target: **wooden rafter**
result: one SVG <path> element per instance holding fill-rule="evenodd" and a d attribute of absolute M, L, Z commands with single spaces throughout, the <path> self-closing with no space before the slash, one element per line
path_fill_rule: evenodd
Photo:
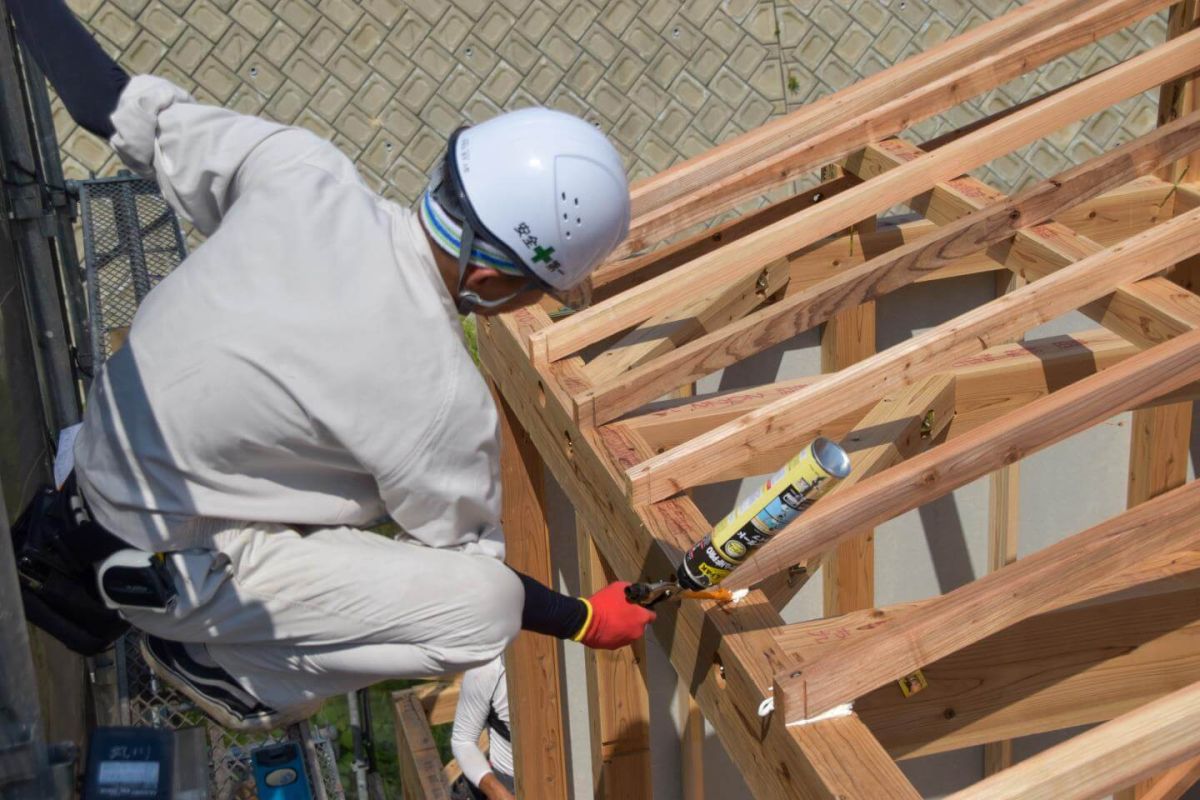
<path fill-rule="evenodd" d="M 1116 789 L 1200 754 L 1200 682 L 1166 696 L 1038 754 L 1005 771 L 950 796 L 950 800 L 1081 800 L 1103 796 Z"/>
<path fill-rule="evenodd" d="M 777 677 L 776 704 L 783 703 L 786 720 L 792 722 L 814 717 L 892 680 L 897 680 L 934 661 L 1030 617 L 1060 606 L 1063 595 L 1088 587 L 1163 550 L 1200 545 L 1200 525 L 1195 521 L 1200 508 L 1200 485 L 1193 482 L 1079 534 L 1070 537 L 935 600 L 916 613 L 910 612 L 879 620 L 870 634 L 830 650 L 811 662 L 792 666 Z M 847 662 L 857 665 L 852 671 L 845 668 Z"/>

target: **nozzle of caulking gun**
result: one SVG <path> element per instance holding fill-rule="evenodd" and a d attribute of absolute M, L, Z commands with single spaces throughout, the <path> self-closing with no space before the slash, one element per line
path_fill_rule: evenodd
<path fill-rule="evenodd" d="M 681 587 L 675 579 L 658 581 L 633 583 L 624 590 L 628 602 L 650 607 L 664 600 L 681 599 L 709 599 L 724 603 L 733 600 L 733 593 L 729 590 L 715 587 L 707 590 L 688 590 Z"/>

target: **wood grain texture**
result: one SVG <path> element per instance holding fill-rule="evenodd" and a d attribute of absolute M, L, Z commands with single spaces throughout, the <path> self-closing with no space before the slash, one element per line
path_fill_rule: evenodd
<path fill-rule="evenodd" d="M 1194 756 L 1170 769 L 1152 781 L 1137 800 L 1180 800 L 1186 792 L 1200 781 L 1200 756 Z"/>
<path fill-rule="evenodd" d="M 1085 315 L 1136 343 L 1146 346 L 1159 342 L 1195 327 L 1200 319 L 1200 299 L 1161 278 L 1150 278 L 1135 285 L 1118 287 L 1114 293 L 1079 309 Z M 1012 271 L 1027 280 L 1039 278 L 1103 249 L 1096 240 L 1062 224 L 1061 220 L 1020 230 L 1010 247 L 994 246 L 988 253 Z M 1002 194 L 973 178 L 963 176 L 937 185 L 912 207 L 942 225 L 956 220 L 1002 198 Z M 1155 224 L 1171 215 L 1164 202 L 1182 193 L 1172 186 L 1166 195 L 1146 205 L 1128 205 L 1123 203 L 1124 190 L 1111 193 L 1087 211 L 1115 232 L 1122 226 L 1132 224 L 1133 228 Z M 922 149 L 901 140 L 891 140 L 878 146 L 869 146 L 854 167 L 864 175 L 881 173 L 920 157 Z M 1116 243 L 1106 238 L 1104 244 Z"/>
<path fill-rule="evenodd" d="M 1061 595 L 1085 587 L 1133 566 L 1159 552 L 1196 544 L 1200 537 L 1196 514 L 1200 509 L 1200 483 L 1188 484 L 1066 539 L 936 599 L 917 612 L 881 619 L 869 635 L 837 646 L 811 662 L 784 671 L 777 677 L 776 702 L 782 701 L 788 721 L 807 719 L 903 676 L 1023 620 L 1054 607 Z"/>
<path fill-rule="evenodd" d="M 1200 209 L 1166 222 L 1119 245 L 1091 256 L 904 342 L 791 395 L 764 406 L 629 470 L 630 492 L 635 502 L 651 502 L 707 481 L 724 463 L 744 461 L 742 453 L 752 450 L 767 435 L 795 443 L 791 436 L 814 423 L 846 414 L 864 401 L 951 366 L 955 361 L 1024 332 L 1108 293 L 1118 285 L 1134 282 L 1200 250 Z"/>
<path fill-rule="evenodd" d="M 911 758 L 1110 719 L 1200 679 L 1200 594 L 1194 590 L 1115 600 L 1038 615 L 921 668 L 930 686 L 906 699 L 894 684 L 883 685 L 855 701 L 855 710 L 894 757 Z M 861 617 L 849 617 L 839 627 L 809 632 L 835 639 L 843 629 L 865 623 Z"/>
<path fill-rule="evenodd" d="M 1070 436 L 1121 411 L 1195 381 L 1200 375 L 1200 331 L 1194 331 L 1145 351 L 1099 373 L 1075 383 L 887 471 L 868 482 L 822 500 L 764 546 L 725 581 L 732 589 L 751 585 L 770 572 L 825 551 L 840 536 L 861 526 L 878 524 Z"/>
<path fill-rule="evenodd" d="M 841 543 L 826 555 L 823 564 L 823 612 L 827 616 L 874 605 L 874 530 L 867 529 Z M 830 374 L 876 354 L 876 311 L 874 301 L 846 308 L 828 320 L 821 330 L 821 371 Z M 877 221 L 872 217 L 851 227 L 848 234 L 851 246 L 857 241 L 862 250 L 861 238 L 864 233 L 874 233 Z M 780 597 L 772 596 L 772 601 L 778 609 L 783 607 Z"/>
<path fill-rule="evenodd" d="M 444 780 L 442 763 L 420 700 L 410 689 L 392 693 L 397 751 L 401 785 L 406 800 L 449 800 L 448 784 Z"/>
<path fill-rule="evenodd" d="M 649 319 L 609 346 L 585 366 L 584 371 L 590 382 L 601 383 L 612 380 L 641 364 L 697 337 L 743 317 L 761 305 L 787 285 L 790 275 L 789 262 L 781 258 L 758 273 L 745 276 L 709 296 L 685 301 Z"/>
<path fill-rule="evenodd" d="M 513 734 L 514 774 L 518 791 L 533 796 L 557 797 L 566 795 L 569 784 L 564 746 L 563 712 L 558 644 L 553 638 L 522 631 L 508 648 L 505 658 L 510 704 L 510 723 Z M 547 585 L 554 585 L 545 507 L 543 463 L 536 448 L 511 407 L 499 396 L 501 439 L 502 521 L 506 544 L 506 562 L 513 568 Z"/>
<path fill-rule="evenodd" d="M 743 274 L 757 271 L 766 264 L 850 226 L 868 214 L 879 213 L 949 179 L 1109 105 L 1200 66 L 1200 32 L 1193 32 L 1113 67 L 1053 96 L 895 169 L 880 178 L 855 186 L 804 211 L 763 228 L 685 265 L 687 288 L 700 296 Z M 537 362 L 557 360 L 647 319 L 678 295 L 683 280 L 673 270 L 568 318 L 530 340 L 530 354 Z"/>
<path fill-rule="evenodd" d="M 1200 754 L 1200 682 L 1156 700 L 1029 758 L 1013 767 L 950 796 L 947 800 L 1081 800 L 1101 797 L 1116 789 Z"/>
<path fill-rule="evenodd" d="M 1200 145 L 1200 111 L 1034 186 L 1009 200 L 998 194 L 979 198 L 978 208 L 912 242 L 907 243 L 855 267 L 840 270 L 835 276 L 739 320 L 581 394 L 576 400 L 581 419 L 604 423 L 674 388 L 767 349 L 835 316 L 841 311 L 880 296 L 934 272 L 963 255 L 980 252 L 1019 233 L 1034 229 L 1064 210 L 1150 172 Z M 912 146 L 901 141 L 880 143 L 879 149 L 912 153 Z M 896 171 L 921 162 L 921 158 L 905 160 L 899 155 L 894 161 Z M 1039 231 L 1039 241 L 1050 235 Z M 887 180 L 895 171 L 875 180 Z"/>
<path fill-rule="evenodd" d="M 645 641 L 640 640 L 629 647 L 608 651 L 589 649 L 584 653 L 594 797 L 616 800 L 633 797 L 649 797 L 652 792 L 651 773 L 649 692 L 647 683 Z M 580 592 L 586 596 L 598 591 L 616 579 L 596 549 L 588 530 L 586 519 L 578 515 L 576 526 L 580 559 Z"/>
<path fill-rule="evenodd" d="M 889 136 L 926 117 L 936 114 L 1119 28 L 1164 5 L 1160 2 L 1095 2 L 1087 4 L 1064 0 L 1055 8 L 1035 2 L 980 29 L 974 30 L 778 120 L 673 168 L 633 188 L 634 217 L 627 240 L 618 251 L 618 257 L 652 245 L 687 226 L 708 219 L 746 199 L 828 163 L 874 139 Z"/>

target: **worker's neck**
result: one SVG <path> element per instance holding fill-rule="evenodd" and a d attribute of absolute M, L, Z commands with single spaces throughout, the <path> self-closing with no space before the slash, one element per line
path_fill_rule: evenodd
<path fill-rule="evenodd" d="M 426 231 L 425 236 L 436 266 L 441 276 L 449 296 L 453 301 L 457 296 L 459 277 L 457 259 L 452 257 L 439 247 Z"/>

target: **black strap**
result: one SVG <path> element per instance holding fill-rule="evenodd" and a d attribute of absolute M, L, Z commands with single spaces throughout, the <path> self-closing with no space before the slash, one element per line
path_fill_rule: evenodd
<path fill-rule="evenodd" d="M 488 726 L 491 730 L 492 734 L 499 736 L 511 745 L 511 734 L 509 726 L 505 721 L 500 718 L 493 705 L 489 710 L 487 721 Z"/>

